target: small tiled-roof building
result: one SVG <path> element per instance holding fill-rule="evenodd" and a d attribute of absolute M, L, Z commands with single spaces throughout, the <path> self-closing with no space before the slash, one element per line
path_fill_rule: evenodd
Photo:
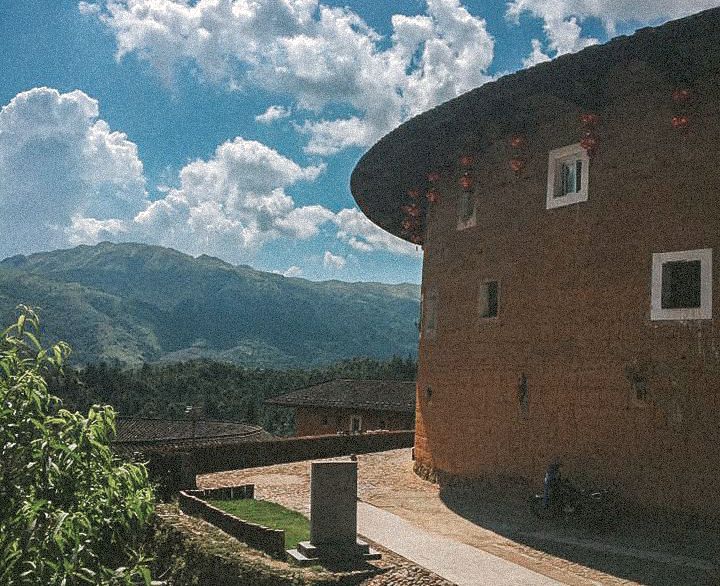
<path fill-rule="evenodd" d="M 401 430 L 414 428 L 415 398 L 415 381 L 354 380 L 339 379 L 321 383 L 267 400 L 268 404 L 296 408 L 296 435 L 302 436 L 330 434 L 339 432 L 358 433 L 374 430 Z"/>
<path fill-rule="evenodd" d="M 273 435 L 260 427 L 231 421 L 175 419 L 143 418 L 131 418 L 119 417 L 116 422 L 116 437 L 113 443 L 116 449 L 121 452 L 160 452 L 175 449 L 181 446 L 203 446 L 223 443 L 264 441 L 273 439 Z"/>

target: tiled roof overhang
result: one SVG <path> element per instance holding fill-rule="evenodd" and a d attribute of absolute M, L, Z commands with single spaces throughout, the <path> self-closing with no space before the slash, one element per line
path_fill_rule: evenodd
<path fill-rule="evenodd" d="M 212 420 L 181 420 L 150 418 L 133 418 L 121 417 L 117 419 L 115 444 L 153 442 L 167 442 L 206 439 L 231 438 L 239 439 L 244 437 L 253 442 L 255 437 L 263 434 L 270 436 L 265 430 L 257 426 L 236 422 Z"/>
<path fill-rule="evenodd" d="M 464 152 L 480 153 L 489 145 L 506 140 L 515 132 L 532 133 L 533 126 L 568 112 L 590 111 L 601 113 L 613 98 L 608 81 L 614 69 L 641 64 L 658 70 L 669 88 L 692 86 L 694 80 L 720 74 L 720 9 L 715 8 L 653 28 L 641 29 L 631 36 L 618 37 L 606 44 L 593 46 L 488 83 L 409 120 L 384 137 L 360 159 L 351 176 L 351 191 L 360 209 L 378 226 L 398 236 L 410 239 L 401 230 L 402 206 L 413 202 L 405 195 L 409 188 L 418 188 L 423 195 L 428 188 L 427 175 L 431 170 L 445 171 L 456 168 L 459 156 Z M 419 201 L 424 209 L 428 204 L 422 196 Z"/>
<path fill-rule="evenodd" d="M 336 379 L 292 392 L 281 396 L 266 400 L 268 404 L 290 407 L 314 407 L 369 410 L 405 413 L 415 413 L 415 381 L 391 381 Z"/>

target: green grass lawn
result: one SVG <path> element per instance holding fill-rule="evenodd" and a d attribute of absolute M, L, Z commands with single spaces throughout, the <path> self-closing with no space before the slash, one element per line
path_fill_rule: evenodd
<path fill-rule="evenodd" d="M 246 521 L 262 525 L 269 528 L 285 530 L 285 549 L 295 548 L 300 541 L 308 541 L 310 536 L 309 521 L 302 515 L 273 502 L 253 499 L 235 499 L 231 500 L 208 500 L 210 504 L 235 516 Z"/>

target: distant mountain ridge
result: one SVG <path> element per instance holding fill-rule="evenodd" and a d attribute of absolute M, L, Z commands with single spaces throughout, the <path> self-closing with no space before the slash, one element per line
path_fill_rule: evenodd
<path fill-rule="evenodd" d="M 106 361 L 138 366 L 141 362 L 174 361 L 205 357 L 252 366 L 288 367 L 324 364 L 352 356 L 388 357 L 392 355 L 415 356 L 417 351 L 417 322 L 419 314 L 419 286 L 411 284 L 349 283 L 338 281 L 315 282 L 259 271 L 243 265 L 235 266 L 205 254 L 197 258 L 166 248 L 141 244 L 102 244 L 8 258 L 0 262 L 0 317 L 8 324 L 19 302 L 38 307 L 48 337 L 65 340 L 73 346 L 75 363 Z"/>

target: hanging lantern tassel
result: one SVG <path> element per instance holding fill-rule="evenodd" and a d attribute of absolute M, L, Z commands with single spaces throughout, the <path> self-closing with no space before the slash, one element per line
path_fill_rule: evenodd
<path fill-rule="evenodd" d="M 417 223 L 415 219 L 405 218 L 401 223 L 401 228 L 403 233 L 408 234 L 414 231 L 417 227 Z"/>
<path fill-rule="evenodd" d="M 434 204 L 438 203 L 440 200 L 440 195 L 439 193 L 436 189 L 432 188 L 427 191 L 426 196 L 427 199 L 429 203 Z"/>
<path fill-rule="evenodd" d="M 511 157 L 509 161 L 510 167 L 513 172 L 517 177 L 524 171 L 526 155 L 525 157 L 524 151 L 527 146 L 527 139 L 525 135 L 517 133 L 511 136 L 509 142 L 511 149 Z"/>
<path fill-rule="evenodd" d="M 580 119 L 583 126 L 587 128 L 593 128 L 597 126 L 599 122 L 599 115 L 592 113 L 583 113 L 580 115 Z"/>
<path fill-rule="evenodd" d="M 591 158 L 594 156 L 598 143 L 598 139 L 594 132 L 590 130 L 586 130 L 580 142 L 581 147 L 586 151 L 587 155 Z"/>
<path fill-rule="evenodd" d="M 685 115 L 674 115 L 671 119 L 671 124 L 674 129 L 680 130 L 688 128 L 690 124 L 690 120 L 689 116 Z"/>
<path fill-rule="evenodd" d="M 472 191 L 474 183 L 473 179 L 470 173 L 466 171 L 460 178 L 458 182 L 463 191 L 467 192 Z"/>
<path fill-rule="evenodd" d="M 599 140 L 597 135 L 596 128 L 599 123 L 600 119 L 597 114 L 589 112 L 580 113 L 580 122 L 583 127 L 582 136 L 580 142 L 581 147 L 586 151 L 587 155 L 591 158 L 595 155 L 598 146 Z"/>
<path fill-rule="evenodd" d="M 690 125 L 691 119 L 687 112 L 687 105 L 691 100 L 693 96 L 689 89 L 685 88 L 678 88 L 673 91 L 671 96 L 673 101 L 676 105 L 674 109 L 675 113 L 671 118 L 671 125 L 673 129 L 680 130 L 687 129 Z"/>
<path fill-rule="evenodd" d="M 688 102 L 691 97 L 691 93 L 689 89 L 685 88 L 676 88 L 672 93 L 672 99 L 674 102 L 679 104 Z"/>
<path fill-rule="evenodd" d="M 420 210 L 419 206 L 415 204 L 406 205 L 401 208 L 402 212 L 411 217 L 418 217 L 420 214 Z"/>
<path fill-rule="evenodd" d="M 465 169 L 472 168 L 472 167 L 474 163 L 474 159 L 473 155 L 465 154 L 460 157 L 460 166 Z"/>
<path fill-rule="evenodd" d="M 525 164 L 523 160 L 519 158 L 511 158 L 510 161 L 510 167 L 513 172 L 518 175 L 524 170 Z"/>

